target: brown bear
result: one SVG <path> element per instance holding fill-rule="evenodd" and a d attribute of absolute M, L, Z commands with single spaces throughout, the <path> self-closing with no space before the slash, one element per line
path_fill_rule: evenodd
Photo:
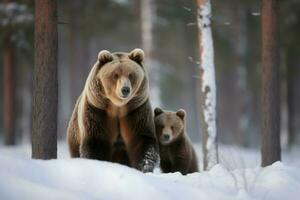
<path fill-rule="evenodd" d="M 189 173 L 198 172 L 198 164 L 196 154 L 194 150 L 190 140 L 186 132 L 186 114 L 185 110 L 181 109 L 176 112 L 169 111 L 165 111 L 159 108 L 154 109 L 155 117 L 155 124 L 157 137 L 159 141 L 160 157 L 161 158 L 160 165 L 162 172 L 166 173 L 179 171 L 184 175 Z"/>
<path fill-rule="evenodd" d="M 157 137 L 156 139 L 154 120 L 152 110 L 149 99 L 149 87 L 147 70 L 143 64 L 144 56 L 144 52 L 140 49 L 136 49 L 128 53 L 111 53 L 105 50 L 99 52 L 97 61 L 90 71 L 83 90 L 77 101 L 68 126 L 67 137 L 71 157 L 80 157 L 115 162 L 136 168 L 144 172 L 152 172 L 159 159 Z"/>

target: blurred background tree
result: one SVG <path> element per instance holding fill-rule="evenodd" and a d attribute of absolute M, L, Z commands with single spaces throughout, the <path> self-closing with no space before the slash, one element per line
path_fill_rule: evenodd
<path fill-rule="evenodd" d="M 247 147 L 260 147 L 261 122 L 261 27 L 260 0 L 224 0 L 222 1 L 212 1 L 212 26 L 214 42 L 217 90 L 217 103 L 219 142 Z M 58 76 L 59 84 L 58 137 L 63 140 L 66 136 L 66 127 L 76 99 L 82 90 L 89 70 L 96 60 L 97 53 L 104 48 L 113 51 L 129 51 L 137 47 L 142 47 L 141 16 L 141 1 L 137 0 L 59 0 L 58 5 L 58 31 L 59 37 Z M 153 102 L 153 106 L 160 106 L 165 109 L 176 110 L 183 107 L 188 113 L 187 117 L 188 131 L 193 141 L 200 141 L 200 126 L 196 106 L 196 87 L 198 62 L 196 14 L 196 2 L 192 0 L 151 0 L 154 5 L 152 31 L 153 36 L 151 69 L 155 68 L 159 78 L 155 77 L 157 86 L 160 90 L 159 103 Z M 281 60 L 280 67 L 281 78 L 282 142 L 283 148 L 294 144 L 299 144 L 300 116 L 300 62 L 299 58 L 300 12 L 300 2 L 296 0 L 280 1 Z M 16 27 L 13 31 L 15 75 L 16 106 L 15 111 L 15 127 L 18 143 L 28 141 L 31 131 L 32 94 L 33 46 L 33 23 Z M 0 76 L 3 77 L 4 34 L 7 29 L 2 23 L 2 17 L 4 1 L 0 0 L 0 20 L 1 24 L 0 33 Z M 33 15 L 34 1 L 30 0 L 15 0 L 14 2 L 26 6 L 29 12 Z M 0 111 L 4 114 L 4 79 L 0 84 Z M 4 126 L 3 122 L 5 115 L 0 114 L 0 135 L 4 136 Z"/>
<path fill-rule="evenodd" d="M 2 50 L 3 76 L 3 91 L 2 95 L 4 95 L 3 102 L 3 131 L 4 143 L 7 145 L 14 145 L 16 142 L 16 138 L 20 130 L 17 123 L 22 115 L 17 115 L 17 113 L 22 113 L 23 106 L 19 104 L 22 90 L 17 87 L 21 84 L 21 80 L 24 78 L 21 73 L 26 64 L 30 63 L 34 59 L 25 59 L 25 65 L 21 64 L 18 59 L 18 57 L 23 58 L 22 53 L 26 53 L 31 50 L 30 45 L 30 33 L 28 31 L 33 20 L 32 10 L 30 10 L 29 6 L 22 2 L 10 0 L 4 0 L 0 5 L 0 26 L 1 34 L 0 32 Z M 21 65 L 21 68 L 16 67 Z"/>

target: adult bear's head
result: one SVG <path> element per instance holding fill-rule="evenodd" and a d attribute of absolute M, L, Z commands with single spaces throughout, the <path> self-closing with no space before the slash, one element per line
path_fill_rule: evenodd
<path fill-rule="evenodd" d="M 98 107 L 102 107 L 103 99 L 109 99 L 112 104 L 118 107 L 123 106 L 133 99 L 139 103 L 148 97 L 148 82 L 147 73 L 143 65 L 144 55 L 143 50 L 139 49 L 135 49 L 129 53 L 110 53 L 109 51 L 105 50 L 100 51 L 98 55 L 98 60 L 97 62 L 91 71 L 87 80 L 86 87 L 88 87 L 86 91 L 89 101 Z"/>

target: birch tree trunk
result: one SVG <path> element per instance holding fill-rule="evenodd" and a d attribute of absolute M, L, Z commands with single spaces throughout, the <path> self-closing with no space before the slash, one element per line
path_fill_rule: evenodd
<path fill-rule="evenodd" d="M 152 101 L 152 103 L 156 106 L 160 105 L 160 91 L 158 85 L 159 79 L 159 75 L 158 70 L 155 66 L 155 64 L 153 61 L 153 42 L 154 44 L 153 37 L 153 33 L 154 11 L 154 6 L 155 0 L 141 0 L 140 4 L 141 8 L 140 7 L 141 21 L 141 32 L 142 48 L 144 51 L 146 56 L 145 63 L 146 67 L 148 70 L 149 74 L 150 90 L 150 94 Z"/>
<path fill-rule="evenodd" d="M 39 159 L 51 159 L 57 157 L 57 115 L 58 93 L 57 66 L 57 53 L 58 43 L 57 20 L 57 0 L 35 0 L 35 56 L 34 79 L 33 104 L 33 121 L 32 144 L 32 158 Z"/>
<path fill-rule="evenodd" d="M 211 7 L 210 0 L 197 0 L 198 8 L 198 12 L 197 19 L 198 23 L 199 39 L 200 65 L 200 88 L 198 88 L 199 92 L 200 114 L 201 123 L 203 139 L 202 138 L 203 148 L 203 162 L 204 170 L 208 170 L 218 163 L 217 131 L 216 124 L 216 87 L 215 74 L 214 57 L 213 42 L 211 28 Z"/>
<path fill-rule="evenodd" d="M 281 160 L 280 135 L 280 111 L 279 66 L 279 17 L 278 19 L 279 7 L 278 0 L 262 0 L 262 74 L 262 110 L 262 148 L 261 152 L 262 156 L 262 166 L 270 165 L 274 162 Z"/>

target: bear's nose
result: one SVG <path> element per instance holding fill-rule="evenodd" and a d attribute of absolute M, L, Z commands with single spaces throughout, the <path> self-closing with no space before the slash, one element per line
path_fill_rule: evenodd
<path fill-rule="evenodd" d="M 168 134 L 164 134 L 163 136 L 163 140 L 166 141 L 168 141 L 170 139 L 170 135 Z"/>
<path fill-rule="evenodd" d="M 122 87 L 121 91 L 123 95 L 123 97 L 127 97 L 130 92 L 130 88 L 127 86 L 123 86 L 125 87 Z"/>

